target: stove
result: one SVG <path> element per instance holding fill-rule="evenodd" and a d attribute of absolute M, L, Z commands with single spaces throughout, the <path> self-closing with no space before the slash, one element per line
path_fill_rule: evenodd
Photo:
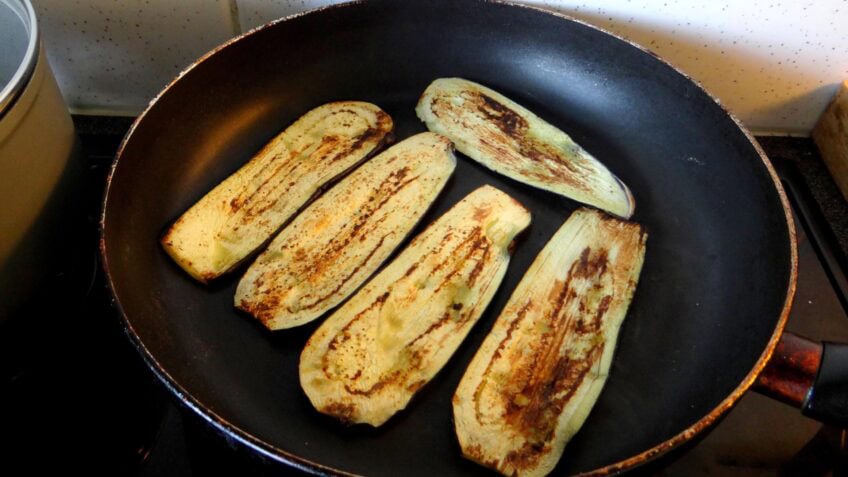
<path fill-rule="evenodd" d="M 80 199 L 86 205 L 86 215 L 78 220 L 83 226 L 59 239 L 79 241 L 79 253 L 43 297 L 28 308 L 27 315 L 9 321 L 0 332 L 0 421 L 10 443 L 4 445 L 2 465 L 28 474 L 40 471 L 83 471 L 86 475 L 193 476 L 228 473 L 239 475 L 291 475 L 294 471 L 274 466 L 215 435 L 198 418 L 171 400 L 127 340 L 105 284 L 97 253 L 97 226 L 103 187 L 114 152 L 130 124 L 130 119 L 76 117 L 87 168 L 87 184 Z M 668 456 L 636 471 L 641 475 L 712 475 L 747 476 L 786 475 L 839 475 L 848 472 L 845 431 L 825 426 L 801 416 L 799 411 L 751 392 L 707 435 Z M 834 235 L 835 207 L 848 208 L 842 200 L 826 202 L 836 188 L 821 171 L 823 167 L 810 140 L 798 138 L 761 138 L 761 142 L 774 162 L 792 203 L 799 240 L 799 277 L 795 302 L 787 329 L 811 338 L 848 342 L 848 277 L 842 237 Z"/>

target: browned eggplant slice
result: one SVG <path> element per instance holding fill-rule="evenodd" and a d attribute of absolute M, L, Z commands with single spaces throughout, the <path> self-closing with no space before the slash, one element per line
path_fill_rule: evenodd
<path fill-rule="evenodd" d="M 538 476 L 548 474 L 559 460 L 567 443 L 583 424 L 603 388 L 611 363 L 618 333 L 635 290 L 643 261 L 647 236 L 640 225 L 616 219 L 595 210 L 579 209 L 569 218 L 539 254 L 521 281 L 467 369 L 453 397 L 455 430 L 464 456 L 507 475 Z"/>
<path fill-rule="evenodd" d="M 200 282 L 207 282 L 229 271 L 264 243 L 324 186 L 368 157 L 389 138 L 394 125 L 389 115 L 373 104 L 353 101 L 327 103 L 306 113 L 264 147 L 246 164 L 214 188 L 179 218 L 160 241 L 168 254 L 187 272 Z"/>
<path fill-rule="evenodd" d="M 367 280 L 407 235 L 437 197 L 455 168 L 456 162 L 451 141 L 444 136 L 427 132 L 406 139 L 368 161 L 324 194 L 287 225 L 250 267 L 238 285 L 235 296 L 235 306 L 251 313 L 271 330 L 294 327 L 314 320 L 341 302 Z"/>
<path fill-rule="evenodd" d="M 553 192 L 601 209 L 623 218 L 629 218 L 635 210 L 635 201 L 628 187 L 595 158 L 563 132 L 520 105 L 491 89 L 461 78 L 442 78 L 432 82 L 421 96 L 416 109 L 417 114 L 430 130 L 448 136 L 460 152 L 491 169 L 521 182 Z"/>
<path fill-rule="evenodd" d="M 510 196 L 490 186 L 483 186 L 467 196 L 427 228 L 391 263 L 321 325 L 307 343 L 300 360 L 300 383 L 316 410 L 349 423 L 367 423 L 377 427 L 405 407 L 414 394 L 430 380 L 446 363 L 490 302 L 506 271 L 510 257 L 510 245 L 517 234 L 530 224 L 530 213 Z"/>

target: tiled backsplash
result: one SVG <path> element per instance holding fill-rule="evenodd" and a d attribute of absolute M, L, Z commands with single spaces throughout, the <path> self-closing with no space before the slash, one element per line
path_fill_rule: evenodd
<path fill-rule="evenodd" d="M 640 43 L 693 77 L 755 131 L 808 133 L 838 85 L 848 74 L 848 0 L 808 2 L 769 1 L 605 0 L 587 2 L 526 0 L 525 3 L 563 12 Z M 160 89 L 193 60 L 229 37 L 282 16 L 340 1 L 325 0 L 35 0 L 50 58 L 69 105 L 77 112 L 137 114 Z"/>

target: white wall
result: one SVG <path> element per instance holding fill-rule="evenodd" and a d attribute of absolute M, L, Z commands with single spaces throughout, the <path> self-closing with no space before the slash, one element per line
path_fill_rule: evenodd
<path fill-rule="evenodd" d="M 695 78 L 751 128 L 760 132 L 808 133 L 838 85 L 848 74 L 848 0 L 805 2 L 757 0 L 738 1 L 608 0 L 589 2 L 527 0 L 523 2 L 564 12 L 633 40 L 649 48 Z M 319 0 L 35 0 L 51 61 L 70 105 L 77 111 L 136 115 L 164 85 L 195 58 L 235 34 L 281 16 L 338 1 Z"/>

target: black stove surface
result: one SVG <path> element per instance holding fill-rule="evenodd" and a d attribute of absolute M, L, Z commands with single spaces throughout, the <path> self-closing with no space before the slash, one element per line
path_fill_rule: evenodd
<path fill-rule="evenodd" d="M 82 240 L 81 254 L 67 273 L 56 277 L 56 284 L 28 312 L 0 330 L 0 368 L 2 372 L 0 421 L 10 443 L 3 446 L 4 465 L 30 475 L 42 470 L 83 471 L 86 475 L 199 476 L 232 473 L 239 475 L 290 475 L 295 472 L 270 465 L 218 437 L 190 412 L 177 407 L 146 367 L 126 337 L 119 317 L 113 307 L 97 257 L 97 224 L 105 178 L 116 148 L 131 121 L 122 119 L 96 120 L 76 118 L 88 167 L 85 197 L 87 216 L 79 220 L 86 225 L 62 238 Z M 648 475 L 834 475 L 844 470 L 844 432 L 802 417 L 798 411 L 752 392 L 747 394 L 715 429 L 699 441 L 637 472 Z M 799 238 L 799 277 L 796 299 L 787 329 L 812 338 L 848 342 L 848 287 L 844 254 L 804 177 L 798 163 L 785 158 L 787 149 L 815 151 L 809 139 L 767 139 L 761 141 L 777 167 L 792 202 Z"/>

